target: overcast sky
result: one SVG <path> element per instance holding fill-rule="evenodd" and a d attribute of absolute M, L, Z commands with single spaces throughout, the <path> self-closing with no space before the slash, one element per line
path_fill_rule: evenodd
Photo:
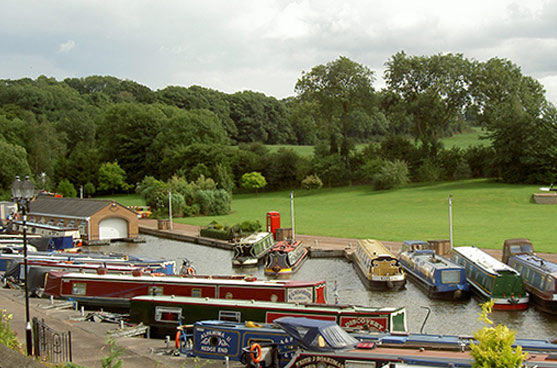
<path fill-rule="evenodd" d="M 84 77 L 92 75 L 106 75 L 132 80 L 156 90 L 171 85 L 185 86 L 198 85 L 228 93 L 250 90 L 281 98 L 293 95 L 296 82 L 304 72 L 344 56 L 375 71 L 377 76 L 376 89 L 383 88 L 384 63 L 398 51 L 404 50 L 407 55 L 431 55 L 439 53 L 462 53 L 465 58 L 485 61 L 493 57 L 506 58 L 519 66 L 524 74 L 538 79 L 545 86 L 548 100 L 557 105 L 557 1 L 497 1 L 411 0 L 407 1 L 325 0 L 276 1 L 266 0 L 241 1 L 237 0 L 161 0 L 157 1 L 137 0 L 0 0 L 0 79 L 35 78 L 42 74 L 62 80 L 68 77 Z"/>

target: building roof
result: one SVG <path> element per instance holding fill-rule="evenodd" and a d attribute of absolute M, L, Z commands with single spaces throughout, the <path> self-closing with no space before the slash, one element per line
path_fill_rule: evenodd
<path fill-rule="evenodd" d="M 81 218 L 88 218 L 114 202 L 110 200 L 100 200 L 71 198 L 59 198 L 44 196 L 39 196 L 33 201 L 29 203 L 29 214 L 40 215 L 61 216 L 59 217 L 69 216 Z"/>

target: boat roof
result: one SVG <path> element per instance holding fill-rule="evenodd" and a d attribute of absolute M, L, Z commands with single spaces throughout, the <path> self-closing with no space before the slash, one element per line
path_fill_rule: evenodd
<path fill-rule="evenodd" d="M 509 266 L 491 256 L 482 250 L 473 246 L 462 246 L 453 248 L 453 252 L 454 251 L 469 259 L 471 261 L 482 267 L 488 271 L 495 273 L 502 271 L 512 272 L 513 273 L 518 274 L 518 272 Z"/>
<path fill-rule="evenodd" d="M 296 309 L 312 311 L 330 311 L 334 313 L 340 313 L 341 311 L 347 313 L 389 313 L 396 312 L 406 309 L 403 307 L 373 307 L 349 305 L 321 304 L 304 304 L 284 302 L 277 302 L 248 300 L 228 299 L 189 297 L 165 295 L 159 295 L 155 296 L 147 295 L 132 297 L 132 301 L 136 301 L 160 303 L 187 304 L 203 304 L 220 305 L 228 307 L 249 307 L 269 309 Z"/>
<path fill-rule="evenodd" d="M 161 274 L 157 275 L 145 273 L 136 277 L 130 273 L 112 274 L 99 275 L 92 273 L 62 272 L 62 277 L 68 279 L 77 279 L 131 281 L 152 281 L 168 283 L 185 283 L 208 284 L 213 286 L 217 283 L 224 285 L 237 285 L 250 286 L 252 285 L 266 287 L 300 287 L 320 285 L 327 282 L 323 280 L 319 281 L 274 280 L 259 280 L 253 277 L 240 278 L 233 276 L 216 276 L 210 275 L 206 276 L 200 275 L 189 276 L 181 275 L 167 275 Z M 54 272 L 61 272 L 59 271 L 51 271 Z"/>
<path fill-rule="evenodd" d="M 437 255 L 431 250 L 417 250 L 419 251 L 409 252 L 411 258 L 422 261 L 429 264 L 436 269 L 464 269 L 464 267 L 451 261 L 448 259 L 441 256 Z"/>
<path fill-rule="evenodd" d="M 272 247 L 270 251 L 291 251 L 297 247 L 302 245 L 302 241 L 300 240 L 285 240 L 277 242 L 273 247 Z"/>
<path fill-rule="evenodd" d="M 547 260 L 535 255 L 520 254 L 512 257 L 524 261 L 522 262 L 527 263 L 544 272 L 550 273 L 553 276 L 557 278 L 557 263 Z"/>
<path fill-rule="evenodd" d="M 355 347 L 359 341 L 350 335 L 333 321 L 318 320 L 301 317 L 282 317 L 274 320 L 274 323 L 279 325 L 283 329 L 304 348 L 313 351 L 329 351 L 343 349 L 349 349 Z"/>
<path fill-rule="evenodd" d="M 249 244 L 258 242 L 267 237 L 272 236 L 272 233 L 266 232 L 254 232 L 246 237 L 242 238 L 239 243 L 240 244 Z"/>
<path fill-rule="evenodd" d="M 390 257 L 394 258 L 394 256 L 379 240 L 373 239 L 358 239 L 358 244 L 371 258 L 382 257 Z"/>

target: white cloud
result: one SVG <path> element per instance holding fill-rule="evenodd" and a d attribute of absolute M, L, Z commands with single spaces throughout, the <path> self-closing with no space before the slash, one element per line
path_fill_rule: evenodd
<path fill-rule="evenodd" d="M 461 53 L 467 58 L 483 61 L 493 57 L 506 58 L 521 67 L 523 73 L 539 79 L 547 89 L 549 99 L 557 103 L 557 65 L 554 61 L 557 56 L 557 2 L 534 0 L 526 2 L 515 0 L 470 0 L 466 2 L 439 0 L 406 1 L 402 0 L 240 0 L 166 0 L 162 3 L 151 0 L 85 0 L 77 2 L 69 0 L 31 0 L 23 2 L 0 2 L 3 20 L 0 24 L 0 60 L 25 60 L 27 67 L 2 68 L 2 77 L 10 79 L 29 77 L 28 70 L 60 79 L 70 76 L 107 75 L 134 80 L 156 90 L 171 85 L 200 85 L 229 93 L 246 89 L 258 91 L 280 98 L 292 95 L 295 84 L 302 72 L 344 56 L 375 70 L 378 78 L 376 88 L 382 87 L 380 78 L 386 61 L 397 52 L 403 50 L 410 55 L 429 55 L 448 52 Z M 49 61 L 34 64 L 33 60 Z"/>
<path fill-rule="evenodd" d="M 59 53 L 67 53 L 71 51 L 75 46 L 76 45 L 75 41 L 71 40 L 68 41 L 59 45 L 58 52 Z"/>

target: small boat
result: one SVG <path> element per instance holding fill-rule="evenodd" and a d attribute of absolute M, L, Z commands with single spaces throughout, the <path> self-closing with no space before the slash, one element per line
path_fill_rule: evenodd
<path fill-rule="evenodd" d="M 452 261 L 465 267 L 467 279 L 473 290 L 480 299 L 488 301 L 493 299 L 494 303 L 493 308 L 503 310 L 523 310 L 528 308 L 529 296 L 524 286 L 523 280 L 519 272 L 494 258 L 478 248 L 471 246 L 453 248 Z"/>
<path fill-rule="evenodd" d="M 377 307 L 369 307 L 349 305 L 288 303 L 250 300 L 240 300 L 167 296 L 155 296 L 145 295 L 132 298 L 130 304 L 130 322 L 143 324 L 151 327 L 151 334 L 166 334 L 175 332 L 178 325 L 189 324 L 204 320 L 223 320 L 235 322 L 253 321 L 263 323 L 270 323 L 279 317 L 291 316 L 313 318 L 336 321 L 342 328 L 381 332 L 407 332 L 405 308 Z"/>
<path fill-rule="evenodd" d="M 505 240 L 503 248 L 503 262 L 518 271 L 522 276 L 526 288 L 535 304 L 537 309 L 552 314 L 557 314 L 557 264 L 553 262 L 543 259 L 535 254 L 532 243 L 527 239 L 522 238 L 520 239 L 509 239 Z"/>
<path fill-rule="evenodd" d="M 178 275 L 171 275 L 136 272 L 125 274 L 112 274 L 104 273 L 100 274 L 53 271 L 49 271 L 46 277 L 44 295 L 67 299 L 72 298 L 82 304 L 97 307 L 128 310 L 131 298 L 141 295 L 163 295 L 186 296 L 229 299 L 262 300 L 277 302 L 326 303 L 325 293 L 326 289 L 326 281 L 309 282 L 286 280 L 258 280 L 254 277 L 237 275 L 228 276 Z"/>
<path fill-rule="evenodd" d="M 302 265 L 308 257 L 309 252 L 305 246 L 303 245 L 301 240 L 285 240 L 278 242 L 270 249 L 266 259 L 264 273 L 269 276 L 286 276 L 295 273 Z"/>
<path fill-rule="evenodd" d="M 456 264 L 447 259 L 435 254 L 434 250 L 430 248 L 429 242 L 421 241 L 404 241 L 399 256 L 400 263 L 403 267 L 410 279 L 412 280 L 431 298 L 454 300 L 464 299 L 469 297 L 471 293 L 470 287 L 466 279 L 466 273 L 464 267 Z"/>
<path fill-rule="evenodd" d="M 273 234 L 269 232 L 255 232 L 246 237 L 241 239 L 234 247 L 234 253 L 232 261 L 232 265 L 237 267 L 248 266 L 254 267 L 259 265 L 264 259 L 267 254 L 274 244 Z"/>
<path fill-rule="evenodd" d="M 372 239 L 367 239 L 363 240 L 359 240 L 355 251 L 353 255 L 354 267 L 367 288 L 374 290 L 400 290 L 405 286 L 406 280 L 404 271 L 399 261 L 380 241 Z"/>

